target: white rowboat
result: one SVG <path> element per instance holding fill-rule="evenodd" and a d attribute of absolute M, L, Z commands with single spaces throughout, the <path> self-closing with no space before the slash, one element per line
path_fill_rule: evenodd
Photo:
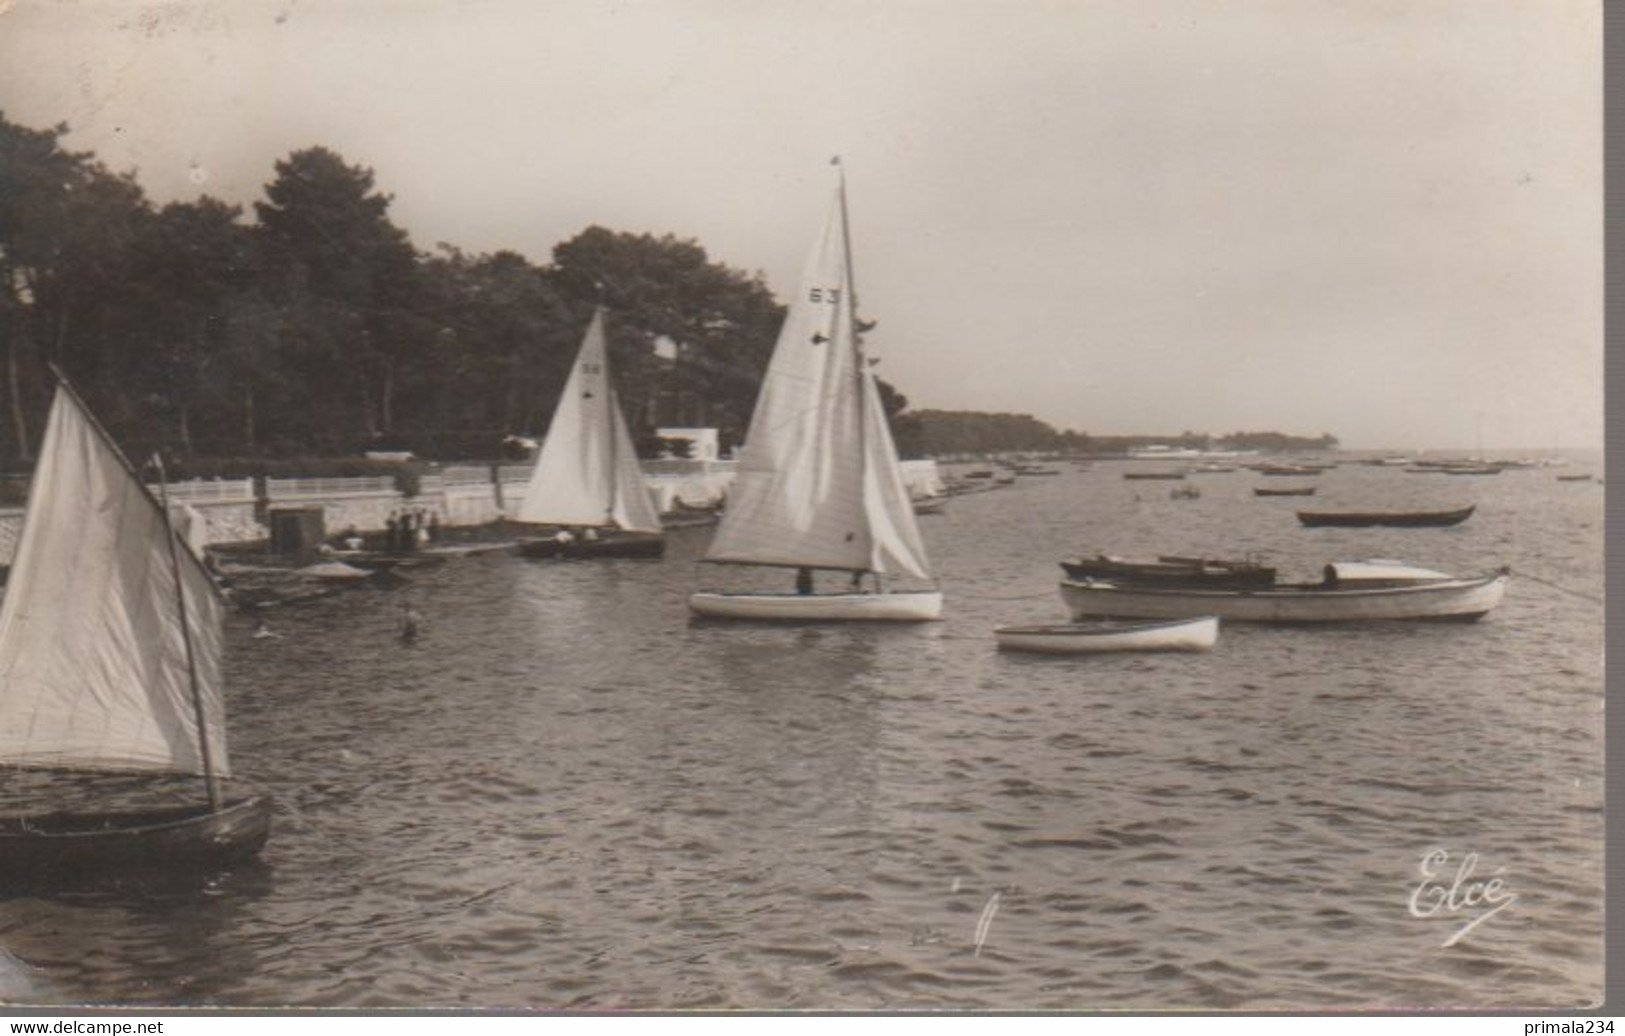
<path fill-rule="evenodd" d="M 994 633 L 1000 648 L 1054 654 L 1079 654 L 1136 651 L 1205 651 L 1213 647 L 1218 637 L 1219 619 L 1210 616 L 1163 622 L 1092 622 L 1079 624 L 996 628 Z"/>

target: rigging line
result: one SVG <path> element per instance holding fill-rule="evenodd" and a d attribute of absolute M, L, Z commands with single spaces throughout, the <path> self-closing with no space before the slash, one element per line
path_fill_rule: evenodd
<path fill-rule="evenodd" d="M 1555 582 L 1537 576 L 1523 569 L 1517 569 L 1515 573 L 1521 578 L 1531 580 L 1575 597 L 1598 604 L 1605 604 L 1605 597 L 1571 589 Z"/>

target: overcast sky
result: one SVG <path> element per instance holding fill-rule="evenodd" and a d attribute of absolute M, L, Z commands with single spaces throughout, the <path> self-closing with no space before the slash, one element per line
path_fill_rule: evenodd
<path fill-rule="evenodd" d="M 1601 4 L 1571 0 L 226 0 L 215 2 L 0 0 L 0 111 L 24 125 L 71 124 L 69 143 L 137 176 L 159 203 L 210 194 L 248 207 L 287 152 L 320 143 L 371 169 L 419 248 L 514 249 L 545 263 L 554 245 L 590 225 L 697 239 L 721 263 L 762 272 L 784 298 L 823 219 L 831 154 L 842 154 L 849 176 L 857 280 L 883 373 L 919 406 L 1029 412 L 1058 426 L 1099 433 L 1259 430 L 1337 434 L 1348 448 L 1602 445 Z"/>

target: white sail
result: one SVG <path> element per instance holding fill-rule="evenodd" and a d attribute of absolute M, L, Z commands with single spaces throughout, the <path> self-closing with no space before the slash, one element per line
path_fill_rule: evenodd
<path fill-rule="evenodd" d="M 726 513 L 706 560 L 931 576 L 929 566 L 875 382 L 859 351 L 842 187 L 837 189 L 824 230 L 807 263 L 800 290 L 792 301 L 761 389 L 736 478 L 728 493 Z"/>
<path fill-rule="evenodd" d="M 169 530 L 161 511 L 69 391 L 59 387 L 52 408 L 18 547 L 0 614 L 0 763 L 20 766 L 127 771 L 204 772 Z M 186 623 L 214 774 L 228 775 L 221 682 L 222 602 L 209 576 L 183 544 L 177 544 Z"/>
<path fill-rule="evenodd" d="M 584 526 L 614 525 L 629 531 L 659 532 L 662 528 L 615 395 L 609 369 L 602 316 L 601 310 L 594 314 L 542 446 L 516 518 L 521 522 Z"/>
<path fill-rule="evenodd" d="M 735 479 L 729 490 L 723 519 L 705 560 L 862 571 L 872 567 L 872 542 L 865 499 L 863 395 L 855 341 L 841 197 L 838 190 L 823 232 L 807 262 L 799 292 L 792 300 L 760 391 Z"/>
<path fill-rule="evenodd" d="M 927 580 L 932 576 L 916 520 L 911 496 L 899 462 L 876 382 L 872 374 L 866 371 L 864 375 L 866 428 L 865 439 L 866 467 L 865 497 L 873 543 L 870 569 L 876 572 L 904 572 Z"/>

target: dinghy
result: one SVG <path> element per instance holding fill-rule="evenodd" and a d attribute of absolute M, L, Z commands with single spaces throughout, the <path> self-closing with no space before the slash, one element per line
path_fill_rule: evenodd
<path fill-rule="evenodd" d="M 1083 654 L 1134 651 L 1207 651 L 1216 643 L 1219 625 L 1218 618 L 1208 616 L 1159 622 L 1092 622 L 1063 625 L 1001 627 L 994 630 L 999 647 L 1004 649 L 1056 654 Z"/>
<path fill-rule="evenodd" d="M 798 569 L 798 593 L 694 593 L 689 598 L 693 612 L 708 617 L 778 621 L 928 621 L 940 617 L 943 596 L 936 590 L 897 590 L 883 585 L 885 576 L 902 574 L 929 581 L 930 569 L 875 380 L 865 356 L 857 320 L 844 179 L 840 177 L 824 230 L 809 258 L 799 293 L 793 298 L 762 385 L 726 509 L 705 562 Z M 852 589 L 836 593 L 814 593 L 813 571 L 836 571 Z M 864 578 L 871 579 L 870 590 L 856 591 Z"/>
<path fill-rule="evenodd" d="M 267 839 L 273 805 L 265 796 L 227 799 L 220 784 L 229 775 L 221 667 L 224 601 L 205 567 L 172 527 L 167 506 L 154 497 L 60 374 L 7 591 L 0 609 L 0 765 L 43 770 L 201 776 L 208 803 L 144 809 L 48 810 L 0 818 L 0 874 L 9 880 L 60 879 L 95 873 L 209 867 L 253 856 Z"/>
<path fill-rule="evenodd" d="M 1454 526 L 1464 521 L 1474 513 L 1477 505 L 1448 511 L 1424 512 L 1337 512 L 1297 511 L 1297 517 L 1302 525 L 1312 527 L 1390 527 L 1409 528 Z"/>
<path fill-rule="evenodd" d="M 1339 563 L 1327 566 L 1323 583 L 1281 584 L 1267 589 L 1241 590 L 1154 587 L 1093 580 L 1068 580 L 1061 582 L 1061 594 L 1073 617 L 1172 618 L 1214 615 L 1227 622 L 1302 623 L 1407 620 L 1477 620 L 1501 602 L 1509 576 L 1506 569 L 1474 578 L 1461 578 L 1391 562 Z"/>
<path fill-rule="evenodd" d="M 595 310 L 538 456 L 516 518 L 517 522 L 560 527 L 555 532 L 520 542 L 519 552 L 526 557 L 553 558 L 660 557 L 664 551 L 664 533 L 617 399 L 608 361 L 603 310 Z"/>

